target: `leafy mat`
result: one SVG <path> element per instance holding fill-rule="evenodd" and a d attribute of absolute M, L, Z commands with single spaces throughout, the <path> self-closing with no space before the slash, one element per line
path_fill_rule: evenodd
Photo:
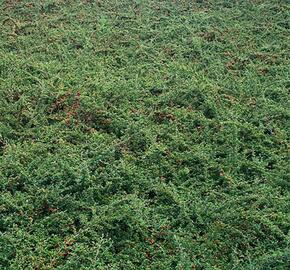
<path fill-rule="evenodd" d="M 114 1 L 52 1 L 7 1 L 0 1 L 0 263 L 0 269 L 157 269 L 206 269 L 262 269 L 290 269 L 289 229 L 290 225 L 289 166 L 289 70 L 289 35 L 290 7 L 288 1 L 233 1 L 229 0 L 189 1 Z"/>

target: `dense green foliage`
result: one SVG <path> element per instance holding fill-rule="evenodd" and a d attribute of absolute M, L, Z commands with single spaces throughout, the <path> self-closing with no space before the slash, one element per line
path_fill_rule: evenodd
<path fill-rule="evenodd" d="M 290 225 L 289 169 L 287 157 L 289 149 L 289 49 L 289 37 L 290 7 L 287 1 L 212 0 L 206 1 L 128 1 L 73 1 L 57 0 L 35 1 L 0 1 L 0 228 L 0 269 L 116 269 L 199 270 L 224 269 L 290 269 L 289 231 Z"/>

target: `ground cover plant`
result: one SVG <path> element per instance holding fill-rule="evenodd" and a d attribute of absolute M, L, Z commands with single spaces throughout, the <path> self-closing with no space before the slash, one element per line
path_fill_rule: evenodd
<path fill-rule="evenodd" d="M 131 1 L 127 0 L 77 1 L 51 0 L 39 1 L 1 0 L 0 8 L 0 269 L 157 269 L 209 269 L 290 269 L 289 230 L 289 131 L 289 21 L 290 8 L 288 1 L 261 0 Z"/>

